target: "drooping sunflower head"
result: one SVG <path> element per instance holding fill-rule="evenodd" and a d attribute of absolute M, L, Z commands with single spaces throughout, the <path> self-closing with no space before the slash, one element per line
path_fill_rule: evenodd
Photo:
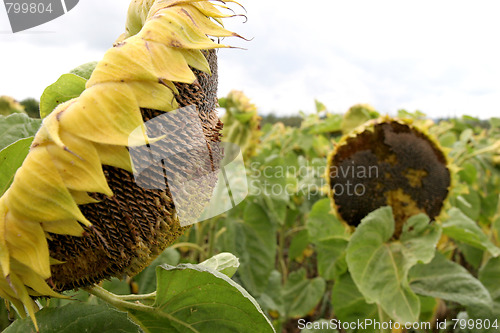
<path fill-rule="evenodd" d="M 223 135 L 223 140 L 229 142 L 237 144 L 241 148 L 245 161 L 255 154 L 257 146 L 259 142 L 261 134 L 260 128 L 261 118 L 258 114 L 257 108 L 242 91 L 232 90 L 226 97 L 219 100 L 220 105 L 225 108 L 226 112 L 222 119 L 224 124 Z"/>
<path fill-rule="evenodd" d="M 382 206 L 392 206 L 396 222 L 395 237 L 399 236 L 405 221 L 414 214 L 425 213 L 432 219 L 438 216 L 448 195 L 451 181 L 447 158 L 437 142 L 407 121 L 385 117 L 367 123 L 341 139 L 328 159 L 327 178 L 332 202 L 339 216 L 349 225 L 356 227 L 368 213 Z"/>
<path fill-rule="evenodd" d="M 41 128 L 36 135 L 28 155 L 16 174 L 13 183 L 0 199 L 0 296 L 12 302 L 22 316 L 25 307 L 33 319 L 37 307 L 32 298 L 40 296 L 61 296 L 55 292 L 91 285 L 110 276 L 135 275 L 180 235 L 186 229 L 179 217 L 180 205 L 185 211 L 192 207 L 197 214 L 209 200 L 217 178 L 203 175 L 200 170 L 215 171 L 220 154 L 215 143 L 219 142 L 222 125 L 216 114 L 217 63 L 214 48 L 227 47 L 211 39 L 237 35 L 223 28 L 220 23 L 221 18 L 233 16 L 222 12 L 226 2 L 191 0 L 132 1 L 125 33 L 96 66 L 86 83 L 86 88 L 79 97 L 58 105 L 44 120 Z M 148 122 L 166 114 L 170 115 L 159 124 L 167 130 L 157 134 Z M 189 193 L 176 203 L 174 191 Z M 195 201 L 191 194 L 201 192 Z M 187 114 L 180 110 L 195 111 Z"/>

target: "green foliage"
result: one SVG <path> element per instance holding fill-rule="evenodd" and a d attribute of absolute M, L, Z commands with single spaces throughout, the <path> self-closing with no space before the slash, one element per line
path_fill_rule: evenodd
<path fill-rule="evenodd" d="M 25 113 L 24 107 L 17 101 L 11 97 L 9 96 L 0 96 L 0 116 L 6 116 L 15 113 Z"/>
<path fill-rule="evenodd" d="M 32 98 L 27 98 L 23 100 L 20 103 L 25 109 L 26 114 L 30 117 L 33 118 L 40 118 L 39 102 L 36 99 Z"/>
<path fill-rule="evenodd" d="M 38 325 L 41 333 L 72 333 L 76 332 L 123 333 L 137 333 L 141 332 L 140 328 L 128 318 L 127 314 L 112 308 L 106 305 L 92 305 L 78 302 L 74 302 L 59 308 L 46 308 L 37 313 Z M 35 332 L 33 324 L 30 318 L 26 318 L 21 320 L 18 320 L 7 328 L 3 333 L 18 333 Z"/>
<path fill-rule="evenodd" d="M 9 188 L 13 180 L 15 174 L 17 170 L 22 164 L 24 160 L 29 152 L 29 149 L 33 140 L 33 136 L 29 138 L 21 139 L 10 145 L 0 151 L 0 170 L 3 170 L 0 174 L 0 197 Z"/>
<path fill-rule="evenodd" d="M 301 332 L 322 332 L 330 321 L 353 322 L 369 319 L 384 322 L 424 321 L 435 325 L 436 319 L 492 319 L 500 317 L 500 120 L 495 118 L 487 122 L 470 117 L 443 120 L 434 123 L 421 112 L 398 111 L 398 116 L 412 119 L 414 123 L 428 131 L 447 149 L 446 154 L 452 163 L 453 183 L 444 213 L 433 222 L 424 215 L 414 216 L 407 221 L 399 238 L 393 238 L 394 218 L 388 206 L 368 214 L 358 228 L 349 227 L 337 218 L 326 195 L 326 158 L 343 133 L 379 115 L 373 108 L 357 105 L 345 115 L 330 113 L 325 105 L 317 101 L 318 113 L 302 116 L 294 127 L 269 118 L 246 160 L 249 196 L 237 206 L 213 219 L 196 224 L 140 274 L 122 281 L 115 279 L 103 283 L 103 289 L 96 288 L 91 296 L 85 291 L 66 293 L 81 303 L 70 300 L 51 300 L 40 313 L 39 322 L 46 322 L 45 315 L 54 323 L 82 317 L 69 310 L 76 304 L 82 304 L 82 313 L 94 307 L 109 315 L 109 326 L 119 321 L 127 325 L 137 323 L 144 332 L 191 331 L 189 324 L 200 332 L 273 332 L 298 332 L 300 320 L 310 324 Z M 39 124 L 21 114 L 0 119 L 0 130 L 8 135 L 4 147 L 20 138 L 33 135 Z M 222 107 L 236 110 L 233 120 L 241 125 L 248 124 L 256 114 L 248 103 L 233 104 L 222 98 Z M 5 185 L 28 147 L 28 140 L 16 143 L 19 153 L 8 153 L 13 165 L 5 175 Z M 9 329 L 29 329 L 29 320 L 19 320 Z M 449 325 L 446 332 L 496 332 L 482 329 L 453 330 Z M 383 330 L 366 327 L 351 332 L 378 332 Z M 114 307 L 103 308 L 103 299 Z M 252 112 L 238 112 L 244 108 Z M 115 308 L 129 313 L 118 313 Z M 413 330 L 422 333 L 427 330 Z"/>
<path fill-rule="evenodd" d="M 24 114 L 13 114 L 6 117 L 0 116 L 0 150 L 10 145 L 20 139 L 26 138 L 34 135 L 38 130 L 41 124 L 41 119 L 33 119 Z"/>
<path fill-rule="evenodd" d="M 384 207 L 373 212 L 363 219 L 352 236 L 347 248 L 346 257 L 349 270 L 354 281 L 368 303 L 376 303 L 394 320 L 402 323 L 418 321 L 420 310 L 420 303 L 416 294 L 410 289 L 408 281 L 408 270 L 419 262 L 427 263 L 433 258 L 436 244 L 440 236 L 441 230 L 434 225 L 430 225 L 428 217 L 422 214 L 411 217 L 406 224 L 400 239 L 396 241 L 390 241 L 394 232 L 395 224 L 391 207 Z"/>
<path fill-rule="evenodd" d="M 77 97 L 84 91 L 87 80 L 80 76 L 73 74 L 63 74 L 56 82 L 46 88 L 43 93 L 40 100 L 40 114 L 41 118 L 45 118 L 49 114 L 60 104 Z"/>

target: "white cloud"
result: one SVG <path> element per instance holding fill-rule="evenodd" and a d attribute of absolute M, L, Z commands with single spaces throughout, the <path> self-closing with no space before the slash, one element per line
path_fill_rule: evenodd
<path fill-rule="evenodd" d="M 487 117 L 499 114 L 498 100 L 500 96 L 500 49 L 496 42 L 500 24 L 496 16 L 500 5 L 494 0 L 477 2 L 444 0 L 438 1 L 423 0 L 416 2 L 389 0 L 374 1 L 364 0 L 343 1 L 321 0 L 310 2 L 294 0 L 248 0 L 242 2 L 247 9 L 248 22 L 238 17 L 226 20 L 226 27 L 254 40 L 247 42 L 228 37 L 224 42 L 247 50 L 230 49 L 219 51 L 220 81 L 220 96 L 225 95 L 232 89 L 242 89 L 258 105 L 262 112 L 274 111 L 280 114 L 291 114 L 301 110 L 314 112 L 314 98 L 324 102 L 331 111 L 341 112 L 356 103 L 370 103 L 380 111 L 394 113 L 398 108 L 419 109 L 433 117 L 466 114 Z M 10 34 L 5 13 L 0 9 L 0 45 L 1 50 L 0 73 L 0 94 L 8 94 L 20 99 L 30 96 L 39 97 L 45 86 L 54 81 L 59 75 L 84 62 L 100 58 L 115 39 L 123 30 L 128 2 L 123 0 L 84 0 L 66 15 L 25 33 Z"/>

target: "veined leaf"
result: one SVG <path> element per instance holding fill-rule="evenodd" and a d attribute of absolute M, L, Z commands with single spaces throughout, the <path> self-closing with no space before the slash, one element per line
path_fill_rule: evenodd
<path fill-rule="evenodd" d="M 434 255 L 435 247 L 441 232 L 437 226 L 429 224 L 429 218 L 423 214 L 411 217 L 405 224 L 400 239 L 396 241 L 390 241 L 394 232 L 395 224 L 391 207 L 383 207 L 371 213 L 365 217 L 355 231 L 347 248 L 347 254 L 346 258 L 350 273 L 357 287 L 368 303 L 377 303 L 393 319 L 401 323 L 418 321 L 420 311 L 420 303 L 416 294 L 410 289 L 407 278 L 409 269 L 419 262 L 430 262 Z"/>

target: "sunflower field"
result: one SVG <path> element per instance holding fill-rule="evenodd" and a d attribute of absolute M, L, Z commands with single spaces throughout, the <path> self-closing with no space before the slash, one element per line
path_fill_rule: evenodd
<path fill-rule="evenodd" d="M 500 117 L 484 120 L 471 117 L 432 119 L 419 111 L 400 110 L 391 116 L 382 114 L 369 104 L 356 104 L 344 113 L 334 113 L 318 100 L 315 114 L 300 114 L 300 126 L 289 126 L 279 121 L 263 124 L 259 109 L 243 91 L 234 90 L 225 96 L 217 96 L 216 48 L 228 47 L 217 42 L 221 37 L 241 38 L 219 24 L 227 17 L 225 1 L 171 1 L 132 1 L 126 29 L 100 62 L 87 63 L 62 76 L 44 91 L 40 101 L 40 118 L 30 118 L 13 98 L 7 97 L 0 121 L 0 327 L 3 332 L 73 333 L 78 332 L 306 332 L 500 332 Z M 239 170 L 229 167 L 236 160 L 240 161 Z"/>

